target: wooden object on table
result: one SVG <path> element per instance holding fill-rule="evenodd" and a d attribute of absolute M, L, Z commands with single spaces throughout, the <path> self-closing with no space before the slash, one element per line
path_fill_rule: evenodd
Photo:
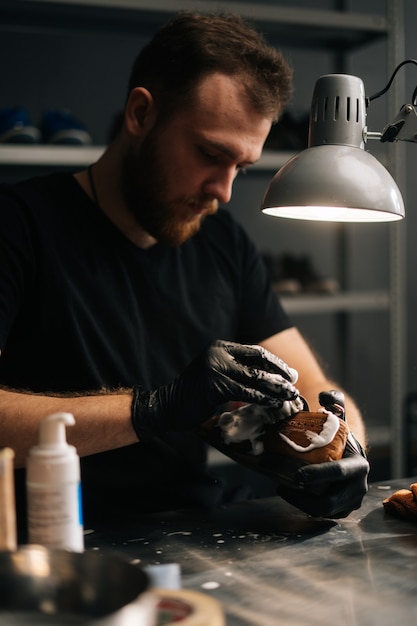
<path fill-rule="evenodd" d="M 16 516 L 15 501 L 14 478 L 14 451 L 10 448 L 5 447 L 0 450 L 0 550 L 7 550 L 14 551 L 17 545 L 16 534 Z"/>

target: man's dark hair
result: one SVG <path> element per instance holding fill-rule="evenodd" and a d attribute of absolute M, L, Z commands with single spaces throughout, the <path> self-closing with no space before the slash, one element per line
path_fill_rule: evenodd
<path fill-rule="evenodd" d="M 129 93 L 134 88 L 139 86 L 147 88 L 151 93 L 162 116 L 167 116 L 192 97 L 193 90 L 201 79 L 213 73 L 222 73 L 226 75 L 238 77 L 245 89 L 251 104 L 257 112 L 270 116 L 276 120 L 291 96 L 292 90 L 292 71 L 282 54 L 267 43 L 262 35 L 238 15 L 233 13 L 211 14 L 206 15 L 193 12 L 183 11 L 178 13 L 160 29 L 139 54 L 134 63 L 129 82 Z"/>

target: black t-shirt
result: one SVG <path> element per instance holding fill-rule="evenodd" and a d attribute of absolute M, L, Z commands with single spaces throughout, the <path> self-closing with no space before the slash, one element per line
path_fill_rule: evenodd
<path fill-rule="evenodd" d="M 199 233 L 181 246 L 171 247 L 158 244 L 147 250 L 140 249 L 124 236 L 87 196 L 69 173 L 59 173 L 0 188 L 0 385 L 39 392 L 92 391 L 104 388 L 130 387 L 136 383 L 150 389 L 169 382 L 213 339 L 225 339 L 245 343 L 256 343 L 292 325 L 270 287 L 269 278 L 253 244 L 227 211 L 222 210 L 206 219 Z M 166 508 L 176 502 L 181 505 L 188 488 L 172 488 L 183 479 L 191 479 L 195 466 L 202 467 L 204 446 L 188 434 L 168 436 L 165 442 L 135 445 L 82 459 L 83 492 L 86 512 L 97 510 L 104 493 L 108 505 L 113 493 L 119 505 L 128 498 L 135 509 Z"/>

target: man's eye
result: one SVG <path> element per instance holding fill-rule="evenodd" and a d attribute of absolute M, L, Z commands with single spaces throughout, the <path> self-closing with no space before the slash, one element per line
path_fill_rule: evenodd
<path fill-rule="evenodd" d="M 223 158 L 224 158 L 221 154 L 215 153 L 209 151 L 204 148 L 200 147 L 199 149 L 201 154 L 205 160 L 211 163 L 218 163 L 223 162 Z M 235 169 L 237 174 L 239 173 L 246 174 L 247 172 L 247 167 L 242 165 L 237 164 Z M 226 166 L 226 160 L 225 163 Z"/>
<path fill-rule="evenodd" d="M 215 154 L 209 152 L 202 148 L 200 148 L 200 151 L 204 158 L 210 161 L 216 161 L 218 158 L 219 157 Z"/>

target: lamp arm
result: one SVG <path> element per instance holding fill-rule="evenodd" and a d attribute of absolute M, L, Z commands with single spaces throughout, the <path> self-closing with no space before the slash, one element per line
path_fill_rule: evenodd
<path fill-rule="evenodd" d="M 368 131 L 366 127 L 363 132 L 365 143 L 366 143 L 368 139 L 376 139 L 381 140 L 383 133 L 380 131 Z"/>

